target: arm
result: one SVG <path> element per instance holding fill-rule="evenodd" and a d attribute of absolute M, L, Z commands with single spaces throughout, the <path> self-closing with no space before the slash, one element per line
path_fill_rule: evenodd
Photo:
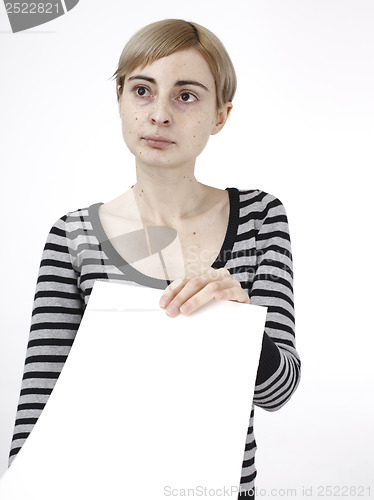
<path fill-rule="evenodd" d="M 268 307 L 259 366 L 257 374 L 254 398 L 254 404 L 270 411 L 274 411 L 282 407 L 290 398 L 296 389 L 300 379 L 300 359 L 295 347 L 295 332 L 294 311 L 292 258 L 288 222 L 285 210 L 281 202 L 276 198 L 270 195 L 266 195 L 263 200 L 263 210 L 258 215 L 260 224 L 256 238 L 256 253 L 257 263 L 253 283 L 249 292 L 251 304 L 259 305 Z"/>
<path fill-rule="evenodd" d="M 228 269 L 207 269 L 203 274 L 191 279 L 183 278 L 175 281 L 166 288 L 160 300 L 160 306 L 165 309 L 169 316 L 174 317 L 180 312 L 190 314 L 210 300 L 234 300 L 238 302 L 248 302 L 249 295 L 251 304 L 264 306 L 268 308 L 253 402 L 257 405 L 269 411 L 274 411 L 280 408 L 288 401 L 298 385 L 300 378 L 300 359 L 295 347 L 292 258 L 287 216 L 282 203 L 275 197 L 263 191 L 250 201 L 250 205 L 256 206 L 258 211 L 246 210 L 247 214 L 242 216 L 245 237 L 248 241 L 248 260 L 255 253 L 253 264 L 243 264 L 243 271 L 233 268 L 233 274 L 238 276 L 237 280 L 232 278 Z"/>
<path fill-rule="evenodd" d="M 9 460 L 10 465 L 36 423 L 56 383 L 73 342 L 83 314 L 84 304 L 77 285 L 78 274 L 73 268 L 67 242 L 65 227 L 66 215 L 55 223 L 49 232 L 43 253 L 38 276 L 32 314 L 32 318 L 18 408 Z"/>

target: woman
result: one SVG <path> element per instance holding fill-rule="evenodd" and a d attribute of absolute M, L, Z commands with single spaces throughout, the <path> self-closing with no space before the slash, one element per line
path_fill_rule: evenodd
<path fill-rule="evenodd" d="M 254 464 L 256 445 L 253 432 L 254 404 L 272 412 L 285 405 L 299 383 L 300 361 L 295 349 L 291 250 L 286 213 L 280 200 L 260 190 L 219 189 L 199 183 L 194 176 L 195 160 L 204 148 L 210 135 L 218 133 L 224 126 L 231 110 L 236 87 L 235 71 L 223 45 L 211 32 L 199 25 L 179 20 L 164 20 L 147 26 L 134 35 L 122 52 L 116 73 L 117 95 L 124 139 L 136 161 L 137 183 L 122 195 L 107 203 L 98 203 L 63 216 L 52 227 L 45 246 L 37 284 L 29 342 L 10 460 L 14 459 L 37 420 L 54 386 L 69 352 L 96 279 L 121 281 L 165 290 L 159 303 L 170 317 L 191 313 L 210 300 L 232 300 L 266 306 L 268 310 L 244 455 L 241 483 L 242 495 L 252 499 L 256 472 Z"/>

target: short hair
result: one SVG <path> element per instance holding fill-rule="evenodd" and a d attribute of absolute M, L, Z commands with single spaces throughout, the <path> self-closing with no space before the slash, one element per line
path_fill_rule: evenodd
<path fill-rule="evenodd" d="M 183 49 L 194 48 L 204 57 L 210 67 L 216 86 L 217 106 L 218 110 L 226 102 L 232 102 L 236 89 L 236 73 L 232 62 L 223 44 L 212 32 L 200 25 L 179 19 L 167 19 L 147 25 L 134 34 L 125 46 L 121 54 L 116 72 L 112 75 L 116 80 L 117 100 L 119 100 L 122 94 L 125 76 L 137 67 L 143 68 L 147 65 Z"/>

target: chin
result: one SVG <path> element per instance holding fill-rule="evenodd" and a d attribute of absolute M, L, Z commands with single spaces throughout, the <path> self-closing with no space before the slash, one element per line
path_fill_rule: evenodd
<path fill-rule="evenodd" d="M 146 158 L 142 155 L 140 156 L 136 156 L 136 162 L 137 166 L 141 166 L 143 165 L 149 168 L 157 168 L 162 169 L 173 168 L 174 165 L 175 167 L 175 163 L 170 160 L 164 160 L 158 159 L 160 160 L 154 159 Z"/>

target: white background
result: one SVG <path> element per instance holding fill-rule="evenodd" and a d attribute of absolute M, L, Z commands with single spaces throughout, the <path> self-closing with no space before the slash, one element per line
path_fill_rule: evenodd
<path fill-rule="evenodd" d="M 344 486 L 371 486 L 374 495 L 373 466 L 373 372 L 372 281 L 373 277 L 371 175 L 373 164 L 374 98 L 374 2 L 367 0 L 244 0 L 238 1 L 140 2 L 83 0 L 71 11 L 57 20 L 22 33 L 12 34 L 4 5 L 0 3 L 0 107 L 1 167 L 0 202 L 2 280 L 0 346 L 0 475 L 5 471 L 19 393 L 38 268 L 47 233 L 54 222 L 65 213 L 99 201 L 108 201 L 126 190 L 135 182 L 134 161 L 122 140 L 114 83 L 111 79 L 124 44 L 137 29 L 159 19 L 174 17 L 195 21 L 208 27 L 222 39 L 236 67 L 239 85 L 231 117 L 224 130 L 212 138 L 197 164 L 196 177 L 202 182 L 219 187 L 258 188 L 278 196 L 288 212 L 294 258 L 297 347 L 302 359 L 302 381 L 291 401 L 276 414 L 257 409 L 255 431 L 257 443 L 257 486 L 287 497 L 286 488 L 296 488 L 298 497 L 306 495 L 306 487 L 315 499 L 323 486 L 332 486 L 341 496 Z"/>

